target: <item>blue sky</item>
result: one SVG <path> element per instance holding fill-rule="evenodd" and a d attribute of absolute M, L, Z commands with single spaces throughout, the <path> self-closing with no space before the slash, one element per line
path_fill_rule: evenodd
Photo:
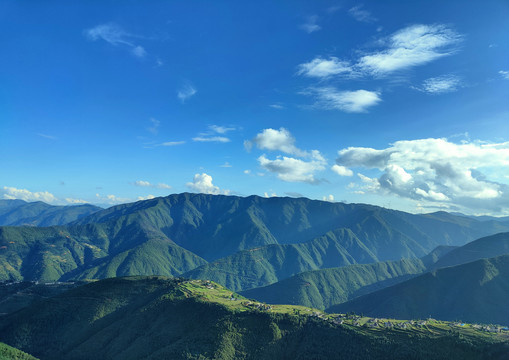
<path fill-rule="evenodd" d="M 253 1 L 4 1 L 0 3 L 0 37 L 2 46 L 0 86 L 0 197 L 61 204 L 90 203 L 113 204 L 186 191 L 236 195 L 299 196 L 334 201 L 365 202 L 413 212 L 443 210 L 477 214 L 509 215 L 509 1 Z"/>

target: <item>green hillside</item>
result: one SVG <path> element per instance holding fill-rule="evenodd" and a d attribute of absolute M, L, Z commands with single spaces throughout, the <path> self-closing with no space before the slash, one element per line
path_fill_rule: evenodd
<path fill-rule="evenodd" d="M 358 263 L 393 260 L 423 256 L 440 244 L 462 244 L 506 226 L 509 231 L 509 224 L 478 220 L 441 214 L 414 215 L 367 205 L 333 203 L 302 198 L 272 198 L 227 196 L 184 193 L 117 206 L 97 212 L 65 226 L 44 228 L 24 227 L 0 227 L 0 279 L 35 280 L 48 281 L 134 275 L 179 275 L 204 264 L 236 254 L 234 257 L 224 259 L 210 267 L 199 270 L 203 275 L 237 289 L 266 285 L 302 271 Z M 262 248 L 252 255 L 241 251 Z M 304 244 L 300 246 L 272 247 L 267 245 L 291 245 Z M 225 265 L 230 273 L 224 274 Z"/>
<path fill-rule="evenodd" d="M 455 359 L 502 359 L 509 351 L 508 345 L 501 336 L 468 329 L 453 329 L 447 324 L 436 324 L 427 328 L 389 329 L 352 325 L 350 321 L 339 326 L 333 322 L 334 317 L 304 308 L 281 305 L 270 306 L 249 301 L 235 295 L 219 285 L 199 280 L 187 281 L 157 277 L 136 277 L 103 280 L 73 289 L 32 306 L 0 318 L 0 340 L 44 359 L 297 359 L 428 359 L 432 358 Z"/>
<path fill-rule="evenodd" d="M 476 323 L 509 325 L 509 307 L 507 307 L 507 296 L 509 292 L 509 254 L 493 258 L 480 260 L 461 265 L 439 269 L 419 276 L 402 283 L 371 293 L 348 302 L 330 307 L 327 311 L 336 312 L 347 312 L 351 311 L 369 316 L 379 316 L 399 318 L 426 318 L 430 316 L 434 318 L 453 321 L 458 320 Z"/>
<path fill-rule="evenodd" d="M 177 275 L 207 262 L 203 259 L 180 247 L 161 233 L 147 230 L 137 223 L 126 224 L 122 227 L 115 227 L 108 223 L 79 226 L 38 228 L 34 227 L 0 227 L 0 280 L 26 280 L 55 281 L 67 278 L 105 277 L 147 274 Z"/>
<path fill-rule="evenodd" d="M 242 251 L 199 267 L 182 275 L 186 277 L 196 279 L 208 279 L 221 284 L 234 291 L 238 291 L 267 285 L 305 271 L 329 267 L 335 267 L 358 263 L 376 262 L 377 258 L 357 237 L 353 232 L 347 229 L 339 229 L 328 233 L 309 242 L 297 244 L 275 245 L 270 245 Z"/>
<path fill-rule="evenodd" d="M 0 342 L 0 360 L 37 360 L 36 358 L 22 351 Z"/>
<path fill-rule="evenodd" d="M 26 202 L 22 200 L 0 200 L 0 226 L 18 226 L 22 225 L 39 226 L 44 226 L 63 225 L 74 221 L 89 215 L 103 209 L 99 207 L 89 204 L 66 206 L 53 206 L 40 201 L 34 202 Z"/>
<path fill-rule="evenodd" d="M 304 272 L 271 285 L 240 292 L 244 296 L 268 303 L 279 304 L 290 304 L 307 306 L 324 310 L 333 305 L 342 303 L 357 297 L 404 281 L 424 272 L 426 268 L 420 259 L 404 259 L 399 261 L 380 262 L 372 264 L 352 265 L 343 267 Z"/>
<path fill-rule="evenodd" d="M 435 268 L 458 265 L 484 258 L 490 258 L 505 254 L 509 254 L 509 233 L 507 232 L 481 238 L 449 252 L 436 262 Z"/>

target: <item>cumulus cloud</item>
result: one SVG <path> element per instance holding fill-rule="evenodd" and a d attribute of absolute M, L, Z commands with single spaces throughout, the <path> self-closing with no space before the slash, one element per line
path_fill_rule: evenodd
<path fill-rule="evenodd" d="M 135 181 L 133 184 L 136 186 L 141 187 L 148 187 L 160 189 L 171 189 L 171 186 L 164 183 L 153 184 L 148 181 L 140 180 L 139 181 Z"/>
<path fill-rule="evenodd" d="M 184 103 L 196 94 L 197 92 L 196 88 L 190 84 L 186 84 L 180 88 L 177 92 L 177 96 L 179 100 L 183 103 Z"/>
<path fill-rule="evenodd" d="M 371 15 L 371 13 L 363 8 L 363 5 L 361 5 L 350 8 L 348 12 L 350 16 L 351 16 L 356 20 L 360 22 L 371 23 L 377 21 L 377 19 Z"/>
<path fill-rule="evenodd" d="M 415 88 L 417 90 L 431 94 L 439 94 L 453 92 L 457 91 L 462 85 L 462 79 L 455 75 L 442 75 L 444 76 L 434 77 L 424 80 L 421 86 Z"/>
<path fill-rule="evenodd" d="M 322 199 L 323 201 L 334 202 L 334 196 L 331 194 L 327 195 L 329 196 L 323 196 Z"/>
<path fill-rule="evenodd" d="M 156 196 L 150 194 L 146 196 L 139 196 L 138 195 L 137 200 L 148 200 L 156 198 L 154 197 Z"/>
<path fill-rule="evenodd" d="M 31 201 L 42 201 L 48 203 L 57 203 L 58 199 L 51 193 L 46 191 L 42 192 L 32 192 L 26 189 L 19 189 L 14 187 L 10 187 L 4 186 L 0 191 L 0 193 L 4 199 L 18 199 L 30 202 Z"/>
<path fill-rule="evenodd" d="M 499 73 L 502 77 L 503 78 L 507 80 L 509 80 L 509 71 L 501 71 L 503 70 L 499 71 Z"/>
<path fill-rule="evenodd" d="M 227 195 L 231 192 L 228 190 L 222 190 L 217 186 L 213 185 L 212 181 L 213 181 L 212 177 L 205 173 L 200 174 L 194 174 L 193 182 L 189 182 L 185 185 L 193 191 L 200 193 L 217 195 L 218 194 L 223 194 Z"/>
<path fill-rule="evenodd" d="M 343 166 L 341 166 L 336 164 L 331 167 L 331 168 L 334 172 L 341 176 L 349 176 L 347 177 L 353 176 L 353 171 Z"/>
<path fill-rule="evenodd" d="M 129 48 L 132 54 L 137 57 L 141 58 L 145 57 L 147 53 L 143 47 L 134 43 L 134 40 L 139 37 L 131 34 L 125 31 L 119 26 L 112 23 L 95 26 L 95 27 L 85 30 L 84 33 L 87 38 L 92 41 L 102 40 L 114 46 L 119 46 Z"/>
<path fill-rule="evenodd" d="M 87 201 L 82 199 L 66 198 L 65 197 L 65 201 L 70 204 L 85 204 L 90 203 Z"/>
<path fill-rule="evenodd" d="M 300 27 L 300 28 L 308 33 L 312 33 L 316 31 L 319 31 L 321 28 L 317 23 L 319 19 L 320 18 L 316 15 L 314 15 L 309 17 L 308 16 L 306 23 L 302 24 Z"/>
<path fill-rule="evenodd" d="M 309 161 L 283 156 L 279 156 L 273 160 L 268 159 L 265 155 L 259 156 L 258 161 L 261 167 L 268 171 L 276 174 L 279 179 L 289 182 L 303 182 L 311 184 L 317 184 L 322 182 L 314 176 L 315 172 L 320 171 L 325 169 L 325 162 L 322 156 L 316 153 L 316 157 Z"/>
<path fill-rule="evenodd" d="M 295 146 L 295 139 L 286 128 L 281 127 L 279 130 L 270 128 L 263 130 L 252 139 L 243 143 L 248 151 L 255 145 L 258 149 L 273 151 L 280 151 L 289 154 L 303 157 L 310 156 L 308 152 L 301 150 Z"/>
<path fill-rule="evenodd" d="M 341 61 L 335 57 L 329 57 L 329 59 L 324 59 L 319 57 L 314 59 L 307 63 L 299 64 L 297 75 L 303 75 L 309 77 L 323 78 L 346 73 L 351 74 L 353 71 L 352 67 L 350 63 L 346 61 Z"/>
<path fill-rule="evenodd" d="M 341 91 L 333 87 L 320 87 L 316 88 L 311 88 L 303 94 L 311 94 L 316 100 L 313 106 L 324 109 L 334 110 L 334 109 L 352 113 L 360 113 L 367 112 L 368 108 L 377 105 L 381 100 L 380 93 L 366 90 L 346 91 Z"/>
<path fill-rule="evenodd" d="M 386 149 L 378 150 L 370 148 L 352 147 L 338 151 L 337 165 L 345 167 L 360 167 L 380 170 L 380 175 L 374 179 L 358 173 L 361 184 L 356 187 L 361 191 L 394 194 L 402 197 L 421 201 L 436 202 L 446 205 L 462 207 L 465 211 L 483 210 L 496 213 L 504 209 L 509 210 L 509 186 L 501 180 L 501 174 L 509 171 L 509 143 L 490 144 L 477 141 L 464 141 L 458 145 L 445 139 L 431 139 L 397 141 Z"/>

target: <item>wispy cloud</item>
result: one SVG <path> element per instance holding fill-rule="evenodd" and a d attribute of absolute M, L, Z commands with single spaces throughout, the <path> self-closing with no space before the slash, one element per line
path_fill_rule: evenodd
<path fill-rule="evenodd" d="M 312 33 L 320 30 L 321 28 L 317 23 L 319 19 L 320 18 L 316 15 L 314 15 L 308 17 L 306 22 L 300 26 L 300 28 L 308 33 Z"/>
<path fill-rule="evenodd" d="M 503 70 L 499 71 L 499 73 L 502 77 L 503 78 L 507 80 L 509 80 L 509 71 L 501 71 Z"/>
<path fill-rule="evenodd" d="M 387 45 L 387 49 L 362 56 L 357 63 L 357 67 L 364 72 L 375 76 L 387 74 L 396 71 L 410 68 L 428 63 L 442 57 L 454 54 L 457 50 L 456 45 L 462 40 L 462 36 L 453 30 L 443 25 L 414 25 L 403 29 L 395 33 L 388 38 L 383 40 Z"/>
<path fill-rule="evenodd" d="M 160 121 L 153 118 L 150 119 L 151 125 L 146 129 L 154 135 L 157 135 L 158 131 L 159 131 Z"/>
<path fill-rule="evenodd" d="M 285 108 L 283 105 L 277 104 L 271 104 L 268 106 L 274 109 L 281 110 Z"/>
<path fill-rule="evenodd" d="M 307 63 L 299 64 L 297 74 L 302 75 L 309 77 L 324 78 L 329 77 L 333 75 L 346 74 L 344 73 L 350 74 L 354 71 L 350 63 L 345 61 L 341 61 L 335 57 L 329 57 L 329 59 L 324 59 L 318 57 Z"/>
<path fill-rule="evenodd" d="M 99 25 L 92 28 L 85 30 L 84 33 L 87 38 L 93 41 L 102 40 L 114 46 L 118 46 L 128 48 L 135 57 L 142 58 L 148 54 L 143 47 L 133 42 L 140 37 L 124 31 L 119 25 L 112 23 L 105 24 Z"/>
<path fill-rule="evenodd" d="M 367 76 L 380 77 L 398 71 L 426 64 L 439 58 L 452 55 L 458 51 L 458 44 L 463 40 L 463 36 L 447 26 L 439 24 L 432 25 L 414 25 L 401 29 L 390 36 L 381 39 L 376 43 L 384 45 L 382 49 L 363 54 L 350 61 L 339 59 L 335 57 L 324 58 L 318 57 L 309 62 L 298 65 L 298 75 L 322 78 L 334 76 L 347 76 L 351 78 L 361 78 Z"/>
<path fill-rule="evenodd" d="M 302 93 L 304 94 L 313 96 L 316 100 L 313 106 L 319 108 L 332 110 L 334 109 L 352 113 L 360 113 L 367 112 L 368 108 L 376 105 L 381 101 L 380 92 L 369 91 L 367 90 L 345 91 L 341 91 L 333 87 L 313 87 Z"/>
<path fill-rule="evenodd" d="M 153 184 L 148 181 L 141 180 L 133 182 L 135 183 L 132 184 L 139 187 L 147 187 L 161 189 L 171 189 L 171 186 L 164 183 Z"/>
<path fill-rule="evenodd" d="M 356 20 L 360 22 L 371 23 L 375 22 L 378 20 L 374 17 L 373 17 L 371 13 L 363 8 L 363 5 L 361 5 L 350 8 L 348 12 L 350 16 L 351 16 Z"/>
<path fill-rule="evenodd" d="M 453 92 L 457 91 L 462 85 L 462 79 L 455 75 L 450 74 L 437 77 L 430 78 L 423 81 L 422 85 L 414 88 L 420 91 L 425 92 L 431 94 L 439 94 Z"/>
<path fill-rule="evenodd" d="M 158 145 L 167 147 L 172 146 L 176 146 L 181 145 L 186 143 L 186 141 L 167 141 L 169 142 L 164 142 Z"/>
<path fill-rule="evenodd" d="M 112 205 L 120 204 L 125 203 L 132 202 L 133 200 L 129 198 L 121 197 L 111 194 L 103 196 L 98 193 L 96 193 L 96 198 L 99 203 L 106 203 Z"/>
<path fill-rule="evenodd" d="M 232 131 L 236 130 L 236 127 L 232 127 L 213 125 L 208 125 L 208 131 L 200 133 L 196 137 L 192 138 L 193 141 L 198 142 L 213 142 L 226 143 L 232 141 L 227 137 L 222 135 Z"/>
<path fill-rule="evenodd" d="M 200 174 L 195 174 L 192 182 L 188 182 L 186 185 L 188 188 L 199 193 L 212 194 L 223 194 L 227 195 L 231 192 L 228 190 L 222 190 L 217 186 L 213 185 L 213 177 L 205 173 Z"/>
<path fill-rule="evenodd" d="M 179 100 L 183 103 L 184 103 L 189 99 L 194 96 L 197 92 L 196 88 L 190 84 L 186 84 L 177 91 L 177 96 Z"/>
<path fill-rule="evenodd" d="M 230 168 L 233 166 L 228 162 L 223 163 L 225 164 L 220 165 L 220 167 L 226 168 Z"/>
<path fill-rule="evenodd" d="M 54 136 L 49 135 L 41 133 L 37 133 L 36 135 L 44 138 L 52 140 L 56 140 L 57 138 Z"/>

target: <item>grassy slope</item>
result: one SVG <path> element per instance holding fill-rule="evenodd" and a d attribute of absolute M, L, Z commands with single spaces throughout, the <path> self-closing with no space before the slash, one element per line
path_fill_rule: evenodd
<path fill-rule="evenodd" d="M 399 261 L 381 262 L 372 264 L 352 265 L 343 267 L 304 272 L 271 285 L 241 292 L 244 296 L 266 302 L 277 304 L 291 304 L 308 306 L 320 309 L 324 309 L 336 304 L 342 303 L 362 295 L 409 279 L 427 270 L 420 259 L 404 259 Z"/>
<path fill-rule="evenodd" d="M 470 322 L 504 324 L 509 324 L 509 309 L 507 305 L 507 294 L 509 294 L 509 254 L 493 258 L 480 260 L 457 266 L 439 269 L 399 284 L 358 298 L 348 302 L 331 307 L 327 311 L 336 312 L 343 312 L 352 311 L 372 316 L 384 316 L 400 318 L 425 318 L 429 316 L 446 320 L 461 320 Z"/>
<path fill-rule="evenodd" d="M 0 342 L 0 360 L 37 360 L 36 358 L 22 351 Z"/>
<path fill-rule="evenodd" d="M 235 301 L 228 300 L 232 292 L 216 284 L 198 281 L 179 283 L 175 280 L 154 277 L 110 279 L 80 287 L 0 319 L 0 340 L 28 351 L 43 359 L 84 359 L 97 358 L 120 359 L 298 359 L 387 359 L 427 359 L 432 358 L 465 359 L 502 358 L 508 349 L 498 336 L 460 329 L 451 333 L 445 325 L 427 329 L 395 330 L 375 329 L 332 324 L 324 319 L 295 313 L 307 311 L 303 308 L 280 305 L 266 311 L 252 310 L 253 306 L 241 298 Z"/>

